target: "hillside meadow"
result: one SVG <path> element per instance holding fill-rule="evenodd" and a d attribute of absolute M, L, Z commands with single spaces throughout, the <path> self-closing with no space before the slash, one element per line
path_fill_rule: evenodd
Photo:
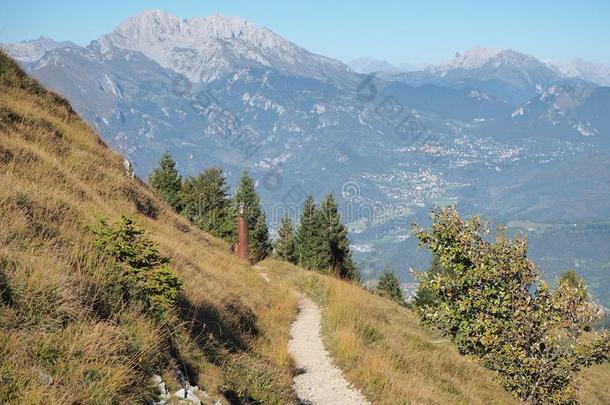
<path fill-rule="evenodd" d="M 322 333 L 326 346 L 348 379 L 375 404 L 435 404 L 517 403 L 496 383 L 494 374 L 480 367 L 475 359 L 460 356 L 450 342 L 433 330 L 422 328 L 411 311 L 354 285 L 268 258 L 255 268 L 236 259 L 226 243 L 200 231 L 156 198 L 140 180 L 128 176 L 121 157 L 109 150 L 94 132 L 72 110 L 67 102 L 26 76 L 10 59 L 0 52 L 0 402 L 15 404 L 33 403 L 74 404 L 150 403 L 156 396 L 150 376 L 160 373 L 173 390 L 179 388 L 173 373 L 178 367 L 193 383 L 225 402 L 279 404 L 298 403 L 290 384 L 296 370 L 287 352 L 290 325 L 297 315 L 294 288 L 303 291 L 323 308 Z M 136 303 L 118 303 L 112 300 L 111 262 L 96 247 L 92 230 L 102 217 L 113 223 L 123 216 L 131 217 L 153 242 L 182 282 L 182 292 L 174 308 L 160 320 Z M 581 401 L 586 404 L 610 404 L 610 364 L 586 369 L 581 376 Z M 271 282 L 260 276 L 263 270 Z"/>

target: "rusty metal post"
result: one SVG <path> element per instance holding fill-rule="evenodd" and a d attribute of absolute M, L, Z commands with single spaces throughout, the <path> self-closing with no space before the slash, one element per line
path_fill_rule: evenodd
<path fill-rule="evenodd" d="M 235 252 L 237 257 L 243 260 L 248 261 L 248 224 L 244 214 L 244 206 L 241 202 L 239 213 L 237 219 L 237 232 L 238 240 Z"/>

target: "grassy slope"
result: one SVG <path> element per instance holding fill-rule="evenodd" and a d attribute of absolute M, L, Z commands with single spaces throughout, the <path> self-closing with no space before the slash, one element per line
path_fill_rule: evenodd
<path fill-rule="evenodd" d="M 120 157 L 107 149 L 92 130 L 73 113 L 67 103 L 22 74 L 13 62 L 0 53 L 0 277 L 0 403 L 136 403 L 150 398 L 147 374 L 165 371 L 167 382 L 175 381 L 170 372 L 176 364 L 184 364 L 195 383 L 213 393 L 222 389 L 243 392 L 268 403 L 285 403 L 294 400 L 290 386 L 293 369 L 286 349 L 289 326 L 295 315 L 295 299 L 280 285 L 272 289 L 245 265 L 236 261 L 226 244 L 202 233 L 161 203 L 138 180 L 127 177 Z M 101 213 L 112 221 L 124 214 L 133 217 L 160 246 L 161 253 L 172 258 L 172 267 L 183 279 L 185 296 L 169 325 L 161 326 L 135 310 L 127 308 L 105 314 L 100 302 L 106 280 L 103 264 L 91 245 L 91 237 L 87 229 Z M 46 374 L 54 379 L 50 385 Z"/>
<path fill-rule="evenodd" d="M 272 279 L 288 280 L 323 306 L 323 338 L 337 364 L 345 371 L 347 378 L 377 404 L 444 404 L 453 403 L 476 404 L 505 404 L 518 403 L 495 382 L 493 373 L 479 366 L 475 359 L 459 355 L 454 346 L 436 332 L 420 327 L 415 316 L 411 311 L 383 298 L 374 295 L 360 288 L 316 273 L 304 271 L 292 265 L 268 259 L 264 264 Z M 593 367 L 582 372 L 580 380 L 582 404 L 610 404 L 610 364 Z"/>
<path fill-rule="evenodd" d="M 285 263 L 269 260 L 262 264 L 268 267 L 271 278 L 289 279 L 323 307 L 323 338 L 337 364 L 346 372 L 346 376 L 377 404 L 403 404 L 492 403 L 505 404 L 516 403 L 493 379 L 493 374 L 482 368 L 473 360 L 459 355 L 451 343 L 435 332 L 419 327 L 413 312 L 386 299 L 374 295 L 356 286 L 300 269 Z"/>
<path fill-rule="evenodd" d="M 272 284 L 265 283 L 252 269 L 235 260 L 224 243 L 202 233 L 165 207 L 143 185 L 125 175 L 120 157 L 106 149 L 92 130 L 72 113 L 67 103 L 22 75 L 13 63 L 0 53 L 0 292 L 0 402 L 31 403 L 84 403 L 141 402 L 151 397 L 146 376 L 153 372 L 163 372 L 170 383 L 170 368 L 185 364 L 193 380 L 213 394 L 230 389 L 269 403 L 289 403 L 295 400 L 289 386 L 293 368 L 286 351 L 289 326 L 295 315 L 295 300 L 289 292 L 292 286 L 302 289 L 324 306 L 324 340 L 349 379 L 376 403 L 509 403 L 513 401 L 493 380 L 493 375 L 477 365 L 475 361 L 459 356 L 453 347 L 433 332 L 420 328 L 411 312 L 351 285 L 272 260 L 265 262 Z M 98 308 L 106 281 L 103 263 L 92 248 L 88 228 L 100 213 L 113 220 L 123 214 L 133 216 L 160 246 L 162 254 L 172 258 L 172 267 L 184 279 L 184 296 L 169 325 L 161 326 L 129 307 L 108 314 Z M 587 372 L 583 385 L 585 403 L 610 403 L 609 367 L 598 367 Z M 54 379 L 50 385 L 46 374 Z"/>

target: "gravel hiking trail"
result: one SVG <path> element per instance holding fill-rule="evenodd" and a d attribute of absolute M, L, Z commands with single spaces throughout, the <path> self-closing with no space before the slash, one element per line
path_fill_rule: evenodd
<path fill-rule="evenodd" d="M 330 356 L 325 348 L 321 338 L 321 312 L 319 307 L 313 302 L 302 294 L 298 294 L 299 298 L 299 313 L 291 328 L 291 337 L 288 344 L 288 349 L 293 358 L 300 373 L 294 377 L 293 384 L 294 389 L 302 404 L 323 405 L 348 405 L 370 404 L 362 394 L 348 383 L 339 369 L 332 365 Z"/>

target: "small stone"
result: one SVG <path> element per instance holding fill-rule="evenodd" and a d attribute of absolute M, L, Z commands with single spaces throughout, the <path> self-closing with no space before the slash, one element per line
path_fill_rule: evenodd
<path fill-rule="evenodd" d="M 48 374 L 44 372 L 39 370 L 38 373 L 38 382 L 41 384 L 48 385 L 52 385 L 54 381 L 54 379 Z"/>
<path fill-rule="evenodd" d="M 174 396 L 183 401 L 188 401 L 196 405 L 201 405 L 201 400 L 190 391 L 188 389 L 186 392 L 186 398 L 185 395 L 185 391 L 184 389 L 180 389 L 174 393 Z"/>

